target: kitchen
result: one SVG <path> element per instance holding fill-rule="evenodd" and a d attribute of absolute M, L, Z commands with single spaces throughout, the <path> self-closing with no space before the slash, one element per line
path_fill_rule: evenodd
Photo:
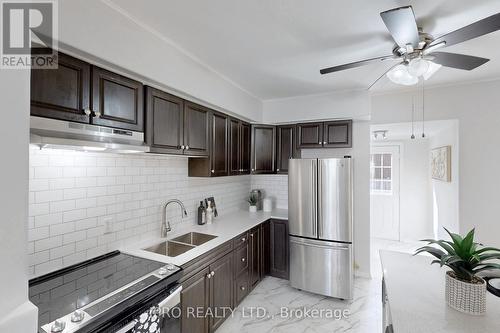
<path fill-rule="evenodd" d="M 153 303 L 165 300 L 187 316 L 187 308 L 232 309 L 216 315 L 166 322 L 167 331 L 206 332 L 239 330 L 234 319 L 250 322 L 259 316 L 243 312 L 254 307 L 259 294 L 276 288 L 290 296 L 305 297 L 334 296 L 328 306 L 347 311 L 331 324 L 366 332 L 381 327 L 380 282 L 370 279 L 369 161 L 370 141 L 370 109 L 382 109 L 390 100 L 400 104 L 398 97 L 387 99 L 358 91 L 340 92 L 265 100 L 266 117 L 260 116 L 263 102 L 214 72 L 207 70 L 189 56 L 176 59 L 182 52 L 130 14 L 113 1 L 96 1 L 89 6 L 77 1 L 72 4 L 59 3 L 60 19 L 58 69 L 2 71 L 2 101 L 16 112 L 7 113 L 5 120 L 10 124 L 4 133 L 8 142 L 4 176 L 6 221 L 26 220 L 26 226 L 8 222 L 2 228 L 3 260 L 13 273 L 2 277 L 6 298 L 12 301 L 0 308 L 8 313 L 4 323 L 20 322 L 19 332 L 42 330 L 57 332 L 75 331 L 79 325 L 90 331 L 128 332 L 134 330 L 141 307 L 137 299 L 133 302 L 134 314 L 122 310 L 121 321 L 105 320 L 101 310 L 94 308 L 101 296 L 80 295 L 70 303 L 71 311 L 50 313 L 29 303 L 45 302 L 43 284 L 71 273 L 67 268 L 82 269 L 81 263 L 92 266 L 94 258 L 115 264 L 112 260 L 138 258 L 129 268 L 127 285 L 140 277 L 161 282 L 164 286 Z M 304 185 L 296 175 L 298 166 L 290 158 L 311 161 L 334 158 L 346 170 L 345 201 L 340 200 L 348 224 L 344 239 L 338 234 L 330 238 L 350 249 L 340 265 L 324 272 L 314 265 L 315 254 L 299 266 L 293 261 L 291 240 L 298 233 L 293 222 L 308 196 L 298 196 Z M 137 52 L 126 52 L 124 40 L 110 48 L 105 41 L 118 37 L 100 20 L 91 28 L 92 34 L 104 34 L 92 41 L 80 37 L 87 33 L 81 13 L 114 21 L 120 32 L 137 42 Z M 114 295 L 114 303 L 123 305 L 119 297 L 124 284 L 113 285 L 114 277 L 102 267 L 106 282 L 91 280 L 84 288 L 103 288 Z M 314 276 L 339 275 L 346 285 L 334 283 L 328 291 L 314 289 L 319 282 L 308 283 Z M 85 279 L 65 277 L 54 295 L 71 295 Z M 374 321 L 360 327 L 351 322 L 371 317 L 356 306 L 360 298 L 372 305 Z M 198 225 L 198 208 L 201 202 L 207 209 L 209 200 L 214 217 L 211 224 Z M 253 189 L 259 189 L 271 208 L 259 199 L 257 213 L 249 212 L 248 200 Z M 150 65 L 159 60 L 158 54 L 169 54 L 173 67 Z M 307 322 L 294 329 L 303 331 L 315 325 Z M 315 272 L 301 280 L 294 278 L 304 272 Z M 383 110 L 371 119 L 382 122 Z M 305 239 L 317 237 L 318 231 L 311 235 L 303 234 Z M 142 62 L 136 55 L 149 54 Z M 312 171 L 308 176 L 319 177 Z"/>

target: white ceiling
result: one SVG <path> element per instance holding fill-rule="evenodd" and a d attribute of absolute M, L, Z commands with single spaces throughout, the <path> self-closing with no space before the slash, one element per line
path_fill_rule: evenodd
<path fill-rule="evenodd" d="M 425 31 L 437 37 L 500 11 L 500 0 L 424 0 L 412 1 L 364 0 L 214 0 L 207 1 L 193 0 L 103 0 L 121 8 L 132 19 L 170 41 L 199 61 L 235 83 L 253 95 L 263 100 L 336 91 L 365 89 L 389 68 L 391 64 L 378 64 L 323 76 L 319 75 L 319 69 L 354 61 L 390 54 L 394 44 L 379 15 L 381 11 L 409 4 L 413 6 L 419 24 Z M 500 31 L 477 39 L 447 48 L 446 51 L 486 57 L 492 60 L 476 70 L 469 72 L 446 68 L 441 69 L 427 84 L 437 85 L 496 78 L 500 76 Z M 373 90 L 391 90 L 400 88 L 383 78 Z"/>

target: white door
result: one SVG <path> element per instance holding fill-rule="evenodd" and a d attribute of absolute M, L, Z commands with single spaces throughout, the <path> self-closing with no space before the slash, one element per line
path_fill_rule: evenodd
<path fill-rule="evenodd" d="M 370 173 L 370 195 L 371 201 L 370 208 L 371 230 L 372 237 L 394 240 L 400 240 L 399 201 L 399 177 L 400 171 L 399 146 L 371 146 Z"/>

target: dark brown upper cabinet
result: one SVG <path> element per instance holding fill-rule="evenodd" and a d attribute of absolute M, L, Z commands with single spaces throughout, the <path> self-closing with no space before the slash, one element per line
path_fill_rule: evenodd
<path fill-rule="evenodd" d="M 341 148 L 348 148 L 352 147 L 352 120 L 348 120 L 344 121 L 340 121 L 324 122 L 324 138 L 323 145 L 324 147 Z"/>
<path fill-rule="evenodd" d="M 229 129 L 229 117 L 221 113 L 213 111 L 208 111 L 209 123 L 209 136 L 206 143 L 209 148 L 209 153 L 207 158 L 190 158 L 188 164 L 188 175 L 195 177 L 210 177 L 225 176 L 229 175 L 229 164 L 228 160 L 229 152 L 229 145 L 228 141 Z"/>
<path fill-rule="evenodd" d="M 282 174 L 288 173 L 289 158 L 299 157 L 299 153 L 296 147 L 296 142 L 295 138 L 296 134 L 296 129 L 295 125 L 282 125 L 277 127 L 277 137 L 276 141 L 277 145 L 276 152 L 276 172 Z"/>
<path fill-rule="evenodd" d="M 297 125 L 297 134 L 298 140 L 297 144 L 298 148 L 319 148 L 323 146 L 323 123 L 305 123 Z"/>
<path fill-rule="evenodd" d="M 250 124 L 246 123 L 241 123 L 240 129 L 240 133 L 241 139 L 240 137 L 241 161 L 241 174 L 249 174 L 251 169 L 251 128 Z"/>
<path fill-rule="evenodd" d="M 235 175 L 248 174 L 250 171 L 250 125 L 232 117 L 229 121 L 229 175 Z"/>
<path fill-rule="evenodd" d="M 202 106 L 186 101 L 185 100 L 184 107 L 184 143 L 186 152 L 185 153 L 190 155 L 209 156 L 209 145 L 210 123 L 210 110 Z"/>
<path fill-rule="evenodd" d="M 184 101 L 180 98 L 150 87 L 146 87 L 146 143 L 151 146 L 151 151 L 157 153 L 184 154 Z"/>
<path fill-rule="evenodd" d="M 85 62 L 62 53 L 58 53 L 58 69 L 31 69 L 31 115 L 57 119 L 78 122 L 89 123 L 90 116 L 90 89 L 91 65 Z"/>
<path fill-rule="evenodd" d="M 301 149 L 304 148 L 348 148 L 352 147 L 352 120 L 344 120 L 342 121 L 335 121 L 316 123 L 303 123 L 297 125 L 297 148 Z"/>
<path fill-rule="evenodd" d="M 228 165 L 228 117 L 221 113 L 217 113 L 213 112 L 212 115 L 212 123 L 211 158 L 212 162 L 211 171 L 210 171 L 213 176 L 226 176 L 229 174 Z"/>
<path fill-rule="evenodd" d="M 251 159 L 252 174 L 264 174 L 275 173 L 275 151 L 276 127 L 269 125 L 252 125 L 251 152 L 252 150 Z"/>
<path fill-rule="evenodd" d="M 112 72 L 93 66 L 92 69 L 92 110 L 94 115 L 91 119 L 92 124 L 143 132 L 144 130 L 143 87 L 142 83 Z"/>

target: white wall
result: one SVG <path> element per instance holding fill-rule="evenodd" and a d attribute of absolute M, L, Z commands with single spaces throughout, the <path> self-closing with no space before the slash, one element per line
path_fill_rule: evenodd
<path fill-rule="evenodd" d="M 500 246 L 500 225 L 498 221 L 498 204 L 500 197 L 498 189 L 500 185 L 498 177 L 498 167 L 500 160 L 498 145 L 500 141 L 500 113 L 497 106 L 500 105 L 500 81 L 491 81 L 447 87 L 440 87 L 426 90 L 426 117 L 430 120 L 458 119 L 460 124 L 458 133 L 459 141 L 459 217 L 460 231 L 464 233 L 476 226 L 477 241 L 494 246 Z M 387 123 L 406 122 L 411 120 L 411 109 L 412 91 L 372 96 L 372 121 L 376 124 Z"/>
<path fill-rule="evenodd" d="M 210 196 L 214 196 L 220 216 L 245 207 L 245 200 L 250 188 L 250 176 L 244 176 L 213 178 L 196 178 L 188 177 L 188 159 L 184 158 L 155 155 L 123 155 L 107 153 L 93 153 L 46 149 L 42 151 L 33 146 L 30 150 L 30 174 L 28 247 L 30 275 L 36 276 L 118 249 L 121 245 L 133 243 L 139 240 L 159 237 L 162 213 L 162 206 L 168 199 L 177 198 L 184 202 L 189 216 L 181 220 L 179 207 L 175 205 L 169 206 L 168 215 L 174 230 L 181 223 L 195 224 L 199 201 Z M 106 230 L 106 221 L 110 221 L 112 230 Z"/>
<path fill-rule="evenodd" d="M 370 115 L 370 97 L 367 91 L 357 91 L 353 92 L 341 92 L 317 95 L 302 96 L 289 98 L 264 101 L 263 108 L 263 121 L 269 123 L 278 123 L 308 120 L 335 119 L 337 118 L 358 119 L 368 120 Z"/>
<path fill-rule="evenodd" d="M 172 42 L 157 34 L 144 24 L 135 22 L 126 16 L 108 6 L 106 1 L 92 0 L 75 0 L 71 1 L 59 1 L 59 38 L 63 43 L 144 77 L 162 87 L 181 92 L 179 95 L 192 96 L 208 105 L 237 114 L 250 120 L 260 121 L 262 117 L 262 102 L 217 73 L 190 57 L 175 46 Z"/>
<path fill-rule="evenodd" d="M 458 121 L 450 121 L 450 126 L 430 137 L 430 149 L 451 145 L 451 182 L 444 182 L 439 180 L 431 179 L 432 184 L 433 196 L 435 201 L 434 214 L 434 224 L 437 230 L 434 230 L 440 238 L 448 236 L 443 228 L 444 226 L 453 232 L 457 232 L 460 230 L 459 225 L 459 162 Z"/>
<path fill-rule="evenodd" d="M 15 70 L 0 70 L 0 95 L 2 119 L 5 125 L 0 133 L 1 140 L 4 144 L 2 151 L 2 161 L 0 168 L 1 185 L 0 200 L 2 219 L 0 225 L 0 260 L 2 267 L 2 272 L 0 276 L 0 293 L 1 297 L 0 306 L 0 332 L 26 333 L 36 331 L 37 309 L 28 300 L 28 292 L 26 256 L 26 232 L 28 209 L 28 149 L 29 127 L 29 71 Z"/>

